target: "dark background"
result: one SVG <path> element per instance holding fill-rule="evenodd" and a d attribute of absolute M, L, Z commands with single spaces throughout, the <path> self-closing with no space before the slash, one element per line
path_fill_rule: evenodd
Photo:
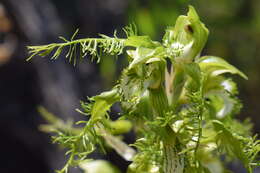
<path fill-rule="evenodd" d="M 26 46 L 44 44 L 58 41 L 58 36 L 69 38 L 76 29 L 81 29 L 78 38 L 89 37 L 96 37 L 98 32 L 112 36 L 114 29 L 118 30 L 129 23 L 135 23 L 139 30 L 139 34 L 147 34 L 156 40 L 160 40 L 167 26 L 173 25 L 178 15 L 186 13 L 188 4 L 194 5 L 202 19 L 210 31 L 209 39 L 203 54 L 214 55 L 222 57 L 237 67 L 248 75 L 248 81 L 235 77 L 240 90 L 240 97 L 244 105 L 242 112 L 237 117 L 242 120 L 250 117 L 254 123 L 254 133 L 260 133 L 259 103 L 260 99 L 260 57 L 260 0 L 202 0 L 198 1 L 184 0 L 72 0 L 0 0 L 0 138 L 0 173 L 29 173 L 33 172 L 42 173 L 54 172 L 54 169 L 61 168 L 65 160 L 62 150 L 51 144 L 49 136 L 39 131 L 38 126 L 44 122 L 36 110 L 37 105 L 44 105 L 47 109 L 63 119 L 79 120 L 81 116 L 74 111 L 79 105 L 79 100 L 86 100 L 87 96 L 92 96 L 113 85 L 124 63 L 124 58 L 120 56 L 117 62 L 114 57 L 104 57 L 99 65 L 86 60 L 74 67 L 62 58 L 54 62 L 46 58 L 35 58 L 30 62 L 26 62 L 27 53 Z M 115 153 L 105 156 L 124 171 L 128 163 L 122 161 Z M 245 172 L 238 164 L 230 165 L 234 172 Z M 97 153 L 93 157 L 100 157 Z"/>

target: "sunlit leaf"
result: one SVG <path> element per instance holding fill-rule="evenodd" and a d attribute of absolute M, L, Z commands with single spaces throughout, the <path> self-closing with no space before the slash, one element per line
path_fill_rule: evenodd
<path fill-rule="evenodd" d="M 189 11 L 187 16 L 182 16 L 178 17 L 178 18 L 175 25 L 173 35 L 173 39 L 169 38 L 169 40 L 174 40 L 173 43 L 183 45 L 183 51 L 179 58 L 180 58 L 180 62 L 182 58 L 186 60 L 191 61 L 198 55 L 199 55 L 207 40 L 208 34 L 208 30 L 200 20 L 195 10 L 192 6 L 189 6 Z"/>
<path fill-rule="evenodd" d="M 125 44 L 126 46 L 139 47 L 153 48 L 157 46 L 159 44 L 157 43 L 152 41 L 149 36 L 131 36 L 127 38 L 125 42 Z"/>
<path fill-rule="evenodd" d="M 187 80 L 185 80 L 187 76 L 186 75 L 183 67 L 181 66 L 175 66 L 174 79 L 172 85 L 172 90 L 171 94 L 172 96 L 171 100 L 171 104 L 174 106 L 177 102 L 183 90 L 184 85 L 186 81 Z"/>
<path fill-rule="evenodd" d="M 184 64 L 184 69 L 185 71 L 192 79 L 197 85 L 198 86 L 200 85 L 201 79 L 201 71 L 199 66 L 197 65 L 199 64 L 193 63 L 186 63 L 188 64 Z"/>
<path fill-rule="evenodd" d="M 212 76 L 216 76 L 225 73 L 237 74 L 246 79 L 247 79 L 247 76 L 242 72 L 232 65 L 227 62 L 223 59 L 218 57 L 212 56 L 204 56 L 198 60 L 199 65 L 203 72 L 211 74 Z"/>
<path fill-rule="evenodd" d="M 132 56 L 133 60 L 130 64 L 129 67 L 129 69 L 131 69 L 140 64 L 145 64 L 143 63 L 150 62 L 151 62 L 151 60 L 149 61 L 149 59 L 153 58 L 154 61 L 154 58 L 157 58 L 156 60 L 157 62 L 159 57 L 160 59 L 161 54 L 164 52 L 164 48 L 162 47 L 157 47 L 156 49 L 152 49 L 143 47 L 139 47 L 133 52 L 128 52 L 129 55 Z"/>
<path fill-rule="evenodd" d="M 108 127 L 112 128 L 111 129 L 111 131 L 110 129 L 111 133 L 117 135 L 115 134 L 120 134 L 129 132 L 130 131 L 132 127 L 132 123 L 130 121 L 126 120 L 118 120 L 114 121 L 109 121 L 108 123 Z"/>
<path fill-rule="evenodd" d="M 216 118 L 222 119 L 223 118 L 231 114 L 234 109 L 237 108 L 236 105 L 239 104 L 236 99 L 232 98 L 227 92 L 219 91 L 212 91 L 206 94 L 207 99 L 208 97 L 211 101 L 211 105 L 215 111 L 216 113 Z"/>
<path fill-rule="evenodd" d="M 107 112 L 114 103 L 119 100 L 119 97 L 118 92 L 115 88 L 114 90 L 109 91 L 101 93 L 101 94 L 96 96 L 92 98 L 94 100 L 94 104 L 91 111 L 91 117 L 90 121 L 93 122 L 94 122 L 104 117 Z"/>
<path fill-rule="evenodd" d="M 225 152 L 230 156 L 238 159 L 243 162 L 249 173 L 252 173 L 252 167 L 251 162 L 255 160 L 260 150 L 259 139 L 258 141 L 253 138 L 250 137 L 246 138 L 242 136 L 239 135 L 235 132 L 229 127 L 229 128 L 221 122 L 217 120 L 213 120 L 212 122 L 217 133 L 217 143 L 221 150 L 220 151 Z"/>

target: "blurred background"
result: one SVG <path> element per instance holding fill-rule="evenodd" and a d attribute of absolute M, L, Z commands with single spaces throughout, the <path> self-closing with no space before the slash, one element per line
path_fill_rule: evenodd
<path fill-rule="evenodd" d="M 38 105 L 43 105 L 51 112 L 65 120 L 69 119 L 78 120 L 82 118 L 75 110 L 79 105 L 79 100 L 86 100 L 88 96 L 93 96 L 106 89 L 110 88 L 115 82 L 121 69 L 126 64 L 123 56 L 116 59 L 112 57 L 103 57 L 100 64 L 92 63 L 88 59 L 74 67 L 62 58 L 53 62 L 46 58 L 35 58 L 30 62 L 25 61 L 28 54 L 25 46 L 44 44 L 58 41 L 58 35 L 69 39 L 76 29 L 81 29 L 78 38 L 89 37 L 96 37 L 98 32 L 111 36 L 116 28 L 118 30 L 131 22 L 136 24 L 140 34 L 150 35 L 154 40 L 160 40 L 167 26 L 173 25 L 178 15 L 187 13 L 187 7 L 190 3 L 196 8 L 202 20 L 210 30 L 209 40 L 203 54 L 221 56 L 247 74 L 250 79 L 246 81 L 235 76 L 240 91 L 240 97 L 244 105 L 241 114 L 236 117 L 243 120 L 249 117 L 254 123 L 254 133 L 259 134 L 260 130 L 260 105 L 260 49 L 260 0 L 201 0 L 197 1 L 185 0 L 64 0 L 0 0 L 0 138 L 0 173 L 31 173 L 37 171 L 37 173 L 50 173 L 62 167 L 65 161 L 63 150 L 50 143 L 50 136 L 39 131 L 38 126 L 44 122 L 36 109 Z M 102 157 L 109 160 L 120 168 L 124 173 L 128 163 L 114 153 L 107 156 L 93 155 L 93 157 Z M 245 172 L 239 164 L 233 164 L 229 167 L 236 173 Z M 75 173 L 81 172 L 78 170 L 71 170 Z M 134 140 L 129 137 L 129 141 Z"/>

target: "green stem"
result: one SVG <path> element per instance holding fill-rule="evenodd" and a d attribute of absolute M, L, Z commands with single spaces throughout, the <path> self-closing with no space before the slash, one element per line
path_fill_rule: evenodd
<path fill-rule="evenodd" d="M 177 64 L 177 62 L 174 67 L 174 72 L 173 76 L 172 85 L 171 89 L 173 90 L 171 92 L 172 96 L 171 101 L 171 105 L 174 109 L 175 108 L 178 102 L 180 96 L 183 90 L 184 85 L 186 80 L 186 76 L 185 75 L 184 70 L 181 64 Z"/>
<path fill-rule="evenodd" d="M 149 94 L 152 108 L 156 115 L 157 116 L 163 117 L 165 112 L 168 110 L 168 102 L 166 94 L 164 90 L 164 87 L 162 86 L 157 87 L 159 88 L 153 89 L 149 89 Z"/>
<path fill-rule="evenodd" d="M 178 154 L 178 151 L 176 147 L 176 146 L 172 145 L 174 144 L 169 145 L 171 144 L 164 143 L 163 149 L 164 155 L 164 160 L 163 169 L 164 173 L 183 173 L 184 167 L 184 160 L 183 156 Z"/>
<path fill-rule="evenodd" d="M 103 42 L 108 39 L 104 38 L 82 38 L 84 39 L 80 39 L 69 41 L 62 43 L 54 43 L 46 45 L 34 46 L 28 46 L 29 49 L 36 47 L 45 46 L 51 45 L 56 47 L 61 47 L 68 46 L 74 44 L 87 42 L 94 41 L 94 40 L 98 42 Z M 117 39 L 119 41 L 124 41 L 127 39 L 111 38 L 112 39 Z"/>
<path fill-rule="evenodd" d="M 165 128 L 164 126 L 163 132 L 164 136 L 162 136 L 163 142 L 163 153 L 164 157 L 163 168 L 164 173 L 183 173 L 184 165 L 184 159 L 182 155 L 178 155 L 178 151 L 176 147 L 176 136 L 169 126 L 167 124 Z M 164 117 L 166 112 L 169 110 L 168 100 L 163 86 L 161 86 L 156 89 L 150 89 L 149 92 L 151 101 L 151 105 L 156 115 L 157 116 Z"/>

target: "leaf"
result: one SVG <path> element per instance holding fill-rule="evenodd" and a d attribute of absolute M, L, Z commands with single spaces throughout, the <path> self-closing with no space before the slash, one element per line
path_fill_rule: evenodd
<path fill-rule="evenodd" d="M 42 106 L 40 106 L 36 109 L 38 109 L 38 111 L 48 123 L 52 124 L 56 124 L 59 123 L 60 120 L 55 116 L 47 110 Z"/>
<path fill-rule="evenodd" d="M 164 52 L 164 48 L 162 47 L 158 47 L 155 49 L 147 48 L 143 47 L 139 47 L 134 51 L 129 51 L 128 54 L 130 56 L 132 56 L 133 60 L 130 64 L 129 67 L 129 69 L 131 69 L 135 67 L 140 64 L 149 63 L 155 60 L 156 61 L 158 61 L 157 57 L 158 58 L 160 58 L 161 55 L 160 54 Z M 152 57 L 152 61 L 150 60 Z"/>
<path fill-rule="evenodd" d="M 163 39 L 163 45 L 167 46 L 171 45 L 174 41 L 174 27 L 168 27 L 165 32 L 165 36 L 164 34 L 162 41 Z"/>
<path fill-rule="evenodd" d="M 157 46 L 158 46 L 158 42 L 156 45 L 156 42 L 152 41 L 149 36 L 132 36 L 128 37 L 125 41 L 125 44 L 126 46 L 139 47 L 153 48 Z"/>
<path fill-rule="evenodd" d="M 53 50 L 52 47 L 51 49 L 47 49 L 47 50 L 41 53 L 39 53 L 39 56 L 44 57 L 49 55 Z"/>
<path fill-rule="evenodd" d="M 105 100 L 109 103 L 113 103 L 117 101 L 118 101 L 119 97 L 117 88 L 115 88 L 110 91 L 103 92 L 99 95 L 93 97 L 94 100 L 99 100 L 97 99 Z"/>
<path fill-rule="evenodd" d="M 149 59 L 150 58 L 154 56 L 155 50 L 153 49 L 141 47 L 138 47 L 132 54 L 133 61 L 130 63 L 129 68 L 130 69 L 132 69 L 133 68 L 139 64 L 143 63 Z"/>
<path fill-rule="evenodd" d="M 186 32 L 185 27 L 190 24 L 190 22 L 187 16 L 182 15 L 177 18 L 176 23 L 174 28 L 173 37 L 174 37 L 173 40 L 185 45 L 192 41 L 192 37 L 190 33 L 188 32 Z"/>
<path fill-rule="evenodd" d="M 217 120 L 213 120 L 212 122 L 217 133 L 217 145 L 225 152 L 230 156 L 237 158 L 243 162 L 249 173 L 252 173 L 251 162 L 253 162 L 256 158 L 260 150 L 260 147 L 259 140 L 254 141 L 256 140 L 255 139 L 250 137 L 248 138 L 239 135 L 233 131 L 232 130 L 232 129 L 221 122 Z"/>
<path fill-rule="evenodd" d="M 223 91 L 225 91 L 224 90 L 234 96 L 238 94 L 238 91 L 236 83 L 230 78 L 226 78 L 223 76 L 213 76 L 208 74 L 204 79 L 203 82 L 203 93 L 206 94 L 209 92 L 214 91 L 218 91 L 216 90 Z"/>
<path fill-rule="evenodd" d="M 186 75 L 183 67 L 181 66 L 177 66 L 176 64 L 175 68 L 172 84 L 172 91 L 170 91 L 172 97 L 170 99 L 170 104 L 174 107 L 178 101 L 179 98 L 183 90 L 184 85 L 186 81 Z"/>
<path fill-rule="evenodd" d="M 105 133 L 104 132 L 103 137 L 108 145 L 114 149 L 117 153 L 127 161 L 132 161 L 135 155 L 136 155 L 136 151 L 131 147 L 130 147 L 124 142 L 117 137 L 109 134 L 110 133 Z"/>
<path fill-rule="evenodd" d="M 248 79 L 246 75 L 235 67 L 227 62 L 223 59 L 218 57 L 212 56 L 205 56 L 198 59 L 198 61 L 199 65 L 203 72 L 207 73 L 213 76 L 216 76 L 225 73 L 237 74 L 244 78 L 244 79 Z"/>
<path fill-rule="evenodd" d="M 239 104 L 238 100 L 237 100 L 234 98 L 228 93 L 224 91 L 218 90 L 220 91 L 215 91 L 217 90 L 209 92 L 205 96 L 211 100 L 211 104 L 210 105 L 215 111 L 216 115 L 215 116 L 220 119 L 224 118 L 229 115 L 231 115 L 234 110 L 235 112 L 235 109 L 238 109 L 239 111 L 239 107 L 237 107 Z"/>
<path fill-rule="evenodd" d="M 129 67 L 127 68 L 131 69 L 137 66 L 137 65 L 145 63 L 149 58 L 153 57 L 155 51 L 153 49 L 141 47 L 138 47 L 134 52 L 133 50 L 132 54 L 128 54 L 132 56 L 133 60 L 129 65 Z"/>
<path fill-rule="evenodd" d="M 183 51 L 181 55 L 177 57 L 181 62 L 184 59 L 190 62 L 198 55 L 199 55 L 203 48 L 207 40 L 208 34 L 208 30 L 200 20 L 195 10 L 192 6 L 189 6 L 189 11 L 187 16 L 179 16 L 176 22 L 173 33 L 172 35 L 170 31 L 167 32 L 169 36 L 169 39 L 165 38 L 166 42 L 168 41 L 169 42 L 173 40 L 172 46 L 174 44 L 178 44 L 183 46 Z"/>
<path fill-rule="evenodd" d="M 238 94 L 238 91 L 236 83 L 231 79 L 229 78 L 230 79 L 226 79 L 221 82 L 221 84 L 224 88 L 224 89 L 230 93 L 235 95 Z"/>
<path fill-rule="evenodd" d="M 91 110 L 91 117 L 90 122 L 92 123 L 96 122 L 96 121 L 101 119 L 105 116 L 107 112 L 110 108 L 115 102 L 119 101 L 119 97 L 117 89 L 113 89 L 113 90 L 101 93 L 102 94 L 93 97 L 90 99 L 94 101 L 94 104 Z"/>
<path fill-rule="evenodd" d="M 238 158 L 242 159 L 244 154 L 243 152 L 241 140 L 235 136 L 234 137 L 234 133 L 228 130 L 223 123 L 217 120 L 213 120 L 212 122 L 216 131 L 217 131 L 218 135 L 218 142 L 217 140 L 218 145 L 222 145 L 222 149 L 223 149 L 227 152 L 238 157 Z"/>
<path fill-rule="evenodd" d="M 206 43 L 208 36 L 209 32 L 208 30 L 202 22 L 201 22 L 199 17 L 194 8 L 195 7 L 189 6 L 188 18 L 190 22 L 190 25 L 186 26 L 186 28 L 185 29 L 189 31 L 192 34 L 194 42 L 192 46 L 191 52 L 188 54 L 192 57 L 189 58 L 195 58 L 202 50 Z"/>
<path fill-rule="evenodd" d="M 184 69 L 185 71 L 192 79 L 197 85 L 198 86 L 200 86 L 201 76 L 201 71 L 199 65 L 195 63 L 185 63 L 184 65 Z"/>
<path fill-rule="evenodd" d="M 128 120 L 118 120 L 114 121 L 108 121 L 108 126 L 112 129 L 110 130 L 113 135 L 115 135 L 129 132 L 130 131 L 132 127 L 132 123 Z"/>

